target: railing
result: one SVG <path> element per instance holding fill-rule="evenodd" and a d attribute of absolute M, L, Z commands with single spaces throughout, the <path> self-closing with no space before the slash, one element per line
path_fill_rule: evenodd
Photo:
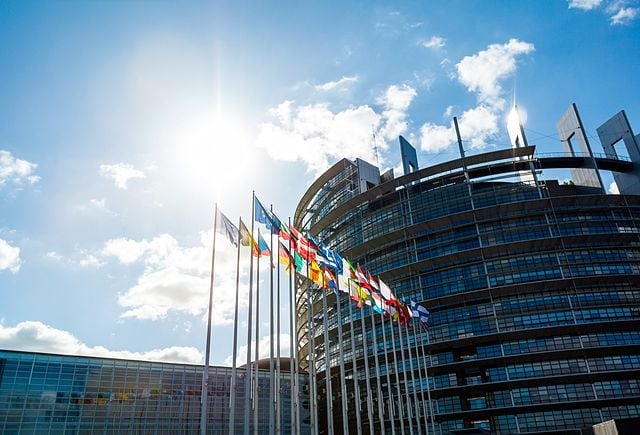
<path fill-rule="evenodd" d="M 565 153 L 558 152 L 554 153 L 539 153 L 535 155 L 540 158 L 569 157 L 583 157 L 590 158 L 591 156 L 587 153 L 575 153 L 573 154 L 569 153 Z M 593 156 L 595 158 L 615 160 L 630 162 L 633 160 L 628 156 L 612 156 L 602 153 L 594 153 Z"/>

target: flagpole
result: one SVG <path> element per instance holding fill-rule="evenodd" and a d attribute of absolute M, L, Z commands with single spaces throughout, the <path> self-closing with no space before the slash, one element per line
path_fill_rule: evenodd
<path fill-rule="evenodd" d="M 429 432 L 429 425 L 428 414 L 425 403 L 429 404 L 425 400 L 425 391 L 421 386 L 422 400 L 422 407 L 424 410 L 424 416 L 425 430 L 428 435 Z M 428 377 L 425 375 L 427 374 L 426 359 L 424 356 L 424 349 L 421 345 L 422 353 L 422 363 L 424 368 L 424 372 L 427 384 L 428 389 Z M 414 337 L 416 337 L 416 356 L 419 360 L 421 355 L 418 353 L 417 340 L 417 333 L 416 329 L 415 322 L 412 323 Z M 422 334 L 420 334 L 421 343 L 422 341 Z M 418 370 L 419 372 L 420 363 L 418 363 Z"/>
<path fill-rule="evenodd" d="M 333 414 L 333 410 L 332 401 L 333 397 L 331 381 L 330 350 L 328 334 L 327 305 L 326 289 L 322 289 L 323 319 L 323 329 L 325 353 L 325 383 L 326 395 L 325 393 L 328 430 L 329 435 L 334 433 Z M 324 273 L 323 275 L 323 283 L 324 281 Z"/>
<path fill-rule="evenodd" d="M 385 429 L 384 418 L 384 410 L 383 403 L 384 401 L 382 391 L 380 370 L 378 353 L 377 336 L 376 338 L 377 333 L 376 329 L 374 312 L 373 309 L 370 315 L 370 319 L 372 330 L 373 341 L 374 351 L 374 360 L 376 371 L 376 384 L 378 400 L 377 399 L 378 408 L 378 412 L 380 420 L 380 429 L 382 434 L 386 433 Z"/>
<path fill-rule="evenodd" d="M 410 369 L 410 373 L 412 385 L 414 404 L 415 411 L 416 413 L 415 417 L 417 425 L 418 431 L 420 434 L 422 431 L 420 418 L 418 398 L 416 390 L 416 385 L 414 371 L 413 366 L 414 362 L 411 349 L 409 335 L 408 327 L 405 323 L 404 327 L 404 331 L 407 338 L 406 340 L 407 344 L 407 351 L 409 358 Z M 406 386 L 406 380 L 405 383 Z"/>
<path fill-rule="evenodd" d="M 281 345 L 280 341 L 281 329 L 281 324 L 280 322 L 281 318 L 280 305 L 281 301 L 280 299 L 281 295 L 280 290 L 280 266 L 278 260 L 277 275 L 276 309 L 276 385 L 276 394 L 275 399 L 276 411 L 275 409 L 276 417 L 276 425 L 275 434 L 280 435 L 281 431 L 281 396 L 282 392 L 281 387 L 281 354 L 280 349 Z M 272 256 L 273 254 L 273 227 L 272 229 Z M 279 233 L 276 238 L 279 251 Z M 273 208 L 271 205 L 270 209 L 273 215 Z"/>
<path fill-rule="evenodd" d="M 411 398 L 407 384 L 408 378 L 407 374 L 406 361 L 404 346 L 401 327 L 403 326 L 399 317 L 398 326 L 398 335 L 399 345 L 402 361 L 402 368 L 404 380 L 405 394 L 406 398 L 408 418 L 409 426 L 409 430 L 410 434 L 413 434 L 413 412 L 412 407 Z"/>
<path fill-rule="evenodd" d="M 311 426 L 311 434 L 317 434 L 317 410 L 316 391 L 315 384 L 316 380 L 315 371 L 315 359 L 314 355 L 315 347 L 315 336 L 313 314 L 313 302 L 311 292 L 311 286 L 306 282 L 307 288 L 307 303 L 308 325 L 308 332 L 309 336 L 308 343 L 308 361 L 310 380 L 310 396 Z M 307 282 L 308 280 L 308 261 L 307 263 Z"/>
<path fill-rule="evenodd" d="M 273 274 L 273 226 L 270 232 L 270 256 L 269 254 L 270 262 L 269 266 L 270 272 L 270 303 L 269 307 L 270 323 L 270 361 L 269 365 L 270 373 L 270 395 L 269 418 L 270 422 L 269 429 L 269 433 L 273 435 L 275 432 L 275 417 L 277 402 L 277 396 L 275 388 L 276 386 L 274 366 L 274 297 Z"/>
<path fill-rule="evenodd" d="M 244 416 L 244 435 L 249 435 L 250 423 L 250 399 L 252 395 L 252 379 L 253 373 L 251 361 L 251 350 L 252 324 L 253 288 L 253 246 L 250 246 L 250 269 L 249 292 L 248 320 L 247 339 L 247 352 L 245 370 L 245 387 L 244 408 L 243 412 Z M 253 244 L 253 237 L 255 206 L 255 192 L 252 192 L 252 208 L 251 231 L 250 235 L 251 239 L 248 243 Z"/>
<path fill-rule="evenodd" d="M 394 369 L 395 373 L 396 383 L 396 387 L 398 398 L 398 416 L 400 421 L 401 429 L 401 433 L 404 434 L 405 433 L 404 422 L 404 403 L 403 405 L 401 386 L 399 375 L 397 352 L 395 341 L 395 335 L 394 331 L 393 318 L 390 323 L 390 331 L 392 344 Z M 397 305 L 396 308 L 397 311 Z"/>
<path fill-rule="evenodd" d="M 278 261 L 278 268 L 276 276 L 276 330 L 276 407 L 276 435 L 280 435 L 281 427 L 280 429 L 281 424 L 280 419 L 281 418 L 280 411 L 282 395 L 280 363 L 280 261 Z M 271 251 L 273 256 L 273 227 L 271 230 Z M 280 235 L 275 239 L 278 246 L 278 253 L 280 250 Z M 271 206 L 271 212 L 273 215 L 273 206 Z"/>
<path fill-rule="evenodd" d="M 255 343 L 255 360 L 254 395 L 253 419 L 254 423 L 253 433 L 256 435 L 259 433 L 258 426 L 259 421 L 258 417 L 259 399 L 259 362 L 260 358 L 259 351 L 259 346 L 260 338 L 259 334 L 260 330 L 260 297 L 260 249 L 259 244 L 260 236 L 260 229 L 258 229 L 257 247 L 258 253 L 256 263 L 256 304 Z M 253 218 L 255 221 L 255 213 Z"/>
<path fill-rule="evenodd" d="M 342 315 L 340 298 L 341 300 L 341 294 L 338 277 L 336 277 L 336 283 L 337 291 L 336 293 L 337 309 L 338 337 L 339 355 L 340 363 L 339 367 L 340 371 L 341 393 L 342 411 L 342 423 L 343 433 L 346 434 L 349 432 L 348 419 L 348 414 L 346 386 L 343 345 L 342 332 Z"/>
<path fill-rule="evenodd" d="M 435 416 L 433 412 L 433 408 L 430 390 L 430 385 L 428 379 L 428 374 L 426 360 L 425 361 L 425 375 L 427 378 L 427 390 L 431 419 L 432 433 L 435 434 Z M 425 326 L 426 333 L 427 339 L 427 344 L 430 344 L 430 339 L 428 327 Z M 429 367 L 432 367 L 431 353 L 429 351 Z M 423 354 L 425 354 L 425 359 L 427 354 L 423 340 Z"/>
<path fill-rule="evenodd" d="M 367 395 L 367 409 L 370 435 L 374 435 L 373 415 L 372 396 L 369 368 L 368 357 L 369 359 L 368 350 L 368 346 L 366 337 L 366 333 L 364 319 L 364 308 L 361 303 L 360 312 L 361 331 L 361 335 L 363 346 L 364 356 L 365 376 L 365 380 Z"/>
<path fill-rule="evenodd" d="M 235 434 L 235 422 L 237 378 L 237 358 L 238 324 L 239 287 L 240 269 L 239 270 L 240 260 L 240 231 L 238 230 L 237 249 L 236 280 L 234 314 L 233 339 L 232 364 L 232 371 L 230 393 L 230 410 L 229 433 L 231 435 Z M 239 228 L 242 223 L 240 218 L 238 228 Z"/>
<path fill-rule="evenodd" d="M 205 363 L 203 368 L 203 372 L 201 394 L 200 435 L 206 435 L 207 411 L 208 385 L 208 380 L 210 356 L 211 333 L 212 321 L 213 290 L 214 284 L 214 276 L 215 256 L 217 216 L 217 202 L 214 207 L 213 243 L 212 250 L 211 273 L 210 277 L 209 300 L 207 322 L 207 327 L 205 353 Z"/>
<path fill-rule="evenodd" d="M 386 371 L 387 383 L 387 387 L 389 399 L 389 409 L 390 419 L 391 423 L 392 435 L 395 435 L 395 423 L 394 414 L 395 400 L 393 400 L 393 396 L 389 366 L 388 355 L 388 350 L 386 336 L 385 327 L 384 314 L 381 314 L 381 323 L 383 340 L 384 348 L 384 354 Z M 402 431 L 404 430 L 402 427 Z"/>
<path fill-rule="evenodd" d="M 295 259 L 292 265 L 290 257 L 289 274 L 289 301 L 290 307 L 289 311 L 290 333 L 290 365 L 291 415 L 290 415 L 292 427 L 297 435 L 300 433 L 299 405 L 299 398 L 297 391 L 299 383 L 298 372 L 298 356 L 297 341 L 294 340 L 297 338 L 297 317 L 296 313 L 297 309 L 296 296 L 296 280 L 295 276 L 296 270 Z M 292 238 L 289 236 L 289 255 L 291 255 L 292 249 Z M 288 222 L 289 228 L 291 225 L 291 220 L 289 217 Z"/>
<path fill-rule="evenodd" d="M 360 392 L 357 371 L 357 361 L 355 345 L 355 338 L 353 316 L 352 304 L 350 301 L 348 304 L 349 311 L 350 327 L 351 349 L 353 370 L 352 368 L 354 385 L 356 404 L 356 416 L 357 434 L 362 435 L 361 406 Z M 352 294 L 350 290 L 349 295 Z M 349 283 L 349 287 L 352 285 Z"/>

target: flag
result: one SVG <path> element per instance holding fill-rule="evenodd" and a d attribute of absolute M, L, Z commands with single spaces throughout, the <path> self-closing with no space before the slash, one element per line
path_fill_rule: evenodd
<path fill-rule="evenodd" d="M 231 242 L 235 246 L 237 246 L 239 237 L 239 231 L 237 227 L 216 207 L 216 224 L 215 231 L 223 235 L 226 235 Z"/>
<path fill-rule="evenodd" d="M 271 212 L 265 209 L 260 202 L 257 197 L 254 196 L 254 200 L 255 220 L 260 223 L 264 224 L 267 229 L 273 234 L 278 234 L 279 230 L 274 223 L 274 220 Z"/>
<path fill-rule="evenodd" d="M 379 286 L 376 279 L 370 274 L 368 274 L 368 282 L 371 288 L 377 290 L 379 290 Z"/>
<path fill-rule="evenodd" d="M 396 298 L 393 292 L 386 283 L 384 283 L 380 278 L 379 280 L 379 289 L 381 294 L 387 301 L 396 300 Z"/>
<path fill-rule="evenodd" d="M 257 245 L 258 247 L 257 254 L 253 254 L 256 256 L 269 256 L 270 254 L 270 250 L 268 245 L 261 235 L 259 230 L 258 232 L 258 240 Z"/>
<path fill-rule="evenodd" d="M 306 277 L 308 274 L 308 268 L 307 263 L 301 256 L 297 251 L 294 251 L 294 259 L 296 271 L 297 273 Z"/>
<path fill-rule="evenodd" d="M 288 225 L 283 224 L 282 220 L 275 214 L 276 213 L 272 211 L 271 216 L 273 219 L 273 224 L 277 227 L 278 231 L 278 234 L 279 238 L 283 240 L 288 242 L 292 239 L 291 234 L 287 226 Z"/>
<path fill-rule="evenodd" d="M 334 290 L 335 292 L 337 289 L 337 280 L 334 274 L 326 267 L 325 266 L 323 270 L 324 280 L 324 284 L 325 288 Z"/>
<path fill-rule="evenodd" d="M 258 257 L 258 248 L 256 243 L 246 226 L 241 219 L 240 222 L 240 227 L 239 231 L 240 235 L 240 244 L 244 246 L 251 246 L 253 255 Z"/>
<path fill-rule="evenodd" d="M 293 246 L 295 251 L 299 253 L 302 258 L 309 261 L 314 261 L 315 259 L 317 248 L 305 237 L 297 230 L 292 226 L 290 226 L 290 231 L 293 237 Z"/>
<path fill-rule="evenodd" d="M 279 243 L 279 263 L 284 265 L 285 267 L 285 271 L 289 272 L 291 267 L 291 263 L 294 261 L 292 258 L 290 253 L 287 248 L 283 245 L 281 241 Z"/>
<path fill-rule="evenodd" d="M 415 301 L 410 301 L 410 305 L 412 312 L 412 317 L 418 319 L 421 323 L 428 324 L 430 314 L 428 310 L 423 306 L 414 302 Z"/>
<path fill-rule="evenodd" d="M 359 285 L 368 289 L 372 288 L 371 287 L 368 279 L 362 268 L 358 265 L 357 264 L 356 275 L 356 279 Z"/>
<path fill-rule="evenodd" d="M 322 272 L 320 268 L 316 262 L 315 261 L 311 261 L 309 268 L 309 279 L 319 286 L 324 288 L 324 281 Z"/>
<path fill-rule="evenodd" d="M 322 262 L 326 266 L 337 272 L 339 275 L 342 271 L 343 266 L 343 262 L 341 256 L 337 253 L 328 248 L 325 244 L 321 244 L 318 250 L 318 254 L 319 262 Z"/>
<path fill-rule="evenodd" d="M 389 308 L 390 308 L 388 304 L 380 294 L 379 292 L 375 291 L 370 291 L 370 295 L 373 302 L 372 308 L 380 314 L 387 315 L 389 314 Z"/>

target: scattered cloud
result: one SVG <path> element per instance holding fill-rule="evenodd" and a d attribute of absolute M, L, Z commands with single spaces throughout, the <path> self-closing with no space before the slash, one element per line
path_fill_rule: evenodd
<path fill-rule="evenodd" d="M 113 180 L 117 188 L 125 190 L 128 188 L 128 182 L 132 179 L 142 179 L 146 178 L 145 173 L 129 164 L 123 163 L 117 163 L 112 165 L 100 165 L 100 174 L 105 177 Z"/>
<path fill-rule="evenodd" d="M 315 89 L 322 91 L 330 91 L 339 88 L 343 88 L 351 84 L 357 83 L 359 81 L 359 77 L 356 75 L 352 76 L 344 76 L 340 79 L 336 81 L 330 81 L 323 84 L 317 85 L 316 84 Z"/>
<path fill-rule="evenodd" d="M 571 9 L 572 8 L 584 10 L 591 10 L 598 7 L 602 2 L 602 0 L 568 0 L 569 5 L 567 6 Z"/>
<path fill-rule="evenodd" d="M 383 95 L 379 97 L 377 102 L 382 105 L 384 109 L 382 115 L 384 122 L 380 132 L 383 137 L 388 140 L 395 140 L 407 130 L 407 111 L 412 101 L 417 94 L 416 90 L 408 85 L 404 84 L 400 86 L 394 85 L 389 86 Z"/>
<path fill-rule="evenodd" d="M 612 181 L 609 186 L 608 189 L 608 193 L 611 194 L 620 194 L 619 189 L 616 182 L 614 181 Z"/>
<path fill-rule="evenodd" d="M 427 48 L 434 49 L 438 49 L 444 47 L 446 44 L 446 39 L 440 36 L 435 36 L 435 35 L 430 38 L 430 39 L 422 41 L 420 44 L 425 47 Z"/>
<path fill-rule="evenodd" d="M 57 262 L 62 260 L 63 258 L 60 254 L 54 251 L 50 251 L 45 254 L 45 257 L 49 259 Z"/>
<path fill-rule="evenodd" d="M 456 73 L 455 78 L 466 87 L 469 92 L 475 93 L 478 102 L 477 106 L 466 110 L 458 118 L 460 132 L 465 148 L 482 148 L 488 145 L 491 138 L 498 134 L 498 121 L 504 110 L 506 102 L 504 98 L 501 82 L 516 71 L 518 57 L 533 52 L 535 48 L 533 44 L 515 39 L 511 39 L 506 44 L 493 44 L 473 55 L 465 56 L 456 66 Z M 438 152 L 446 149 L 457 142 L 454 129 L 451 124 L 445 125 L 426 123 L 420 129 L 420 148 L 427 152 Z M 448 107 L 445 111 L 445 117 L 450 117 L 453 113 L 453 107 Z"/>
<path fill-rule="evenodd" d="M 503 79 L 515 72 L 517 56 L 531 53 L 535 49 L 533 44 L 511 38 L 506 44 L 491 44 L 484 50 L 470 56 L 466 56 L 456 65 L 459 81 L 467 87 L 468 91 L 476 93 L 479 101 L 502 110 L 504 101 L 501 97 L 502 89 L 500 83 Z"/>
<path fill-rule="evenodd" d="M 20 248 L 11 246 L 6 240 L 0 239 L 0 272 L 4 270 L 8 270 L 14 274 L 18 272 L 21 266 L 20 252 Z"/>
<path fill-rule="evenodd" d="M 105 263 L 97 257 L 96 256 L 91 254 L 86 254 L 79 262 L 80 266 L 84 268 L 93 267 L 100 267 L 104 265 Z"/>
<path fill-rule="evenodd" d="M 350 107 L 340 111 L 334 111 L 327 103 L 321 103 L 299 106 L 289 99 L 268 111 L 274 121 L 261 123 L 256 141 L 257 146 L 264 148 L 273 159 L 284 161 L 301 161 L 306 164 L 308 170 L 319 174 L 336 160 L 345 157 L 351 159 L 360 158 L 374 163 L 376 159 L 372 135 L 376 134 L 376 146 L 381 152 L 389 148 L 387 140 L 394 140 L 407 129 L 407 111 L 413 99 L 417 94 L 416 90 L 407 84 L 389 86 L 376 102 L 382 106 L 382 111 L 378 113 L 368 105 Z M 379 162 L 383 164 L 383 159 L 378 156 Z"/>
<path fill-rule="evenodd" d="M 10 183 L 17 187 L 34 184 L 40 180 L 39 176 L 33 175 L 38 165 L 15 157 L 9 152 L 4 150 L 0 150 L 0 188 L 1 188 Z"/>
<path fill-rule="evenodd" d="M 195 347 L 188 347 L 174 346 L 166 348 L 155 349 L 144 352 L 118 351 L 110 350 L 102 346 L 90 346 L 83 343 L 70 332 L 55 328 L 38 321 L 24 321 L 11 328 L 0 324 L 0 348 L 14 350 L 55 353 L 70 355 L 81 355 L 113 358 L 158 361 L 182 363 L 203 363 L 203 354 Z"/>
<path fill-rule="evenodd" d="M 620 7 L 610 18 L 612 25 L 621 25 L 628 24 L 632 21 L 637 18 L 640 11 L 640 8 L 624 7 Z"/>
<path fill-rule="evenodd" d="M 266 335 L 261 338 L 259 342 L 259 359 L 269 358 L 270 353 L 270 347 L 271 343 L 270 336 Z M 290 335 L 287 333 L 280 333 L 280 353 L 281 357 L 290 357 Z M 247 344 L 238 347 L 237 358 L 237 365 L 239 366 L 246 363 L 247 353 Z M 233 359 L 231 354 L 224 359 L 223 365 L 232 366 Z M 251 347 L 252 361 L 256 360 L 254 353 L 255 351 L 255 340 L 252 340 Z M 274 343 L 274 355 L 277 351 L 275 347 L 277 343 Z"/>
<path fill-rule="evenodd" d="M 607 2 L 603 2 L 603 0 L 568 0 L 568 7 L 571 9 L 577 9 L 585 11 L 589 11 L 599 9 L 604 5 L 604 12 L 609 16 L 610 24 L 613 25 L 628 25 L 640 15 L 640 8 L 634 6 L 637 5 L 637 0 L 614 0 Z"/>
<path fill-rule="evenodd" d="M 120 317 L 153 320 L 165 318 L 172 312 L 179 312 L 198 315 L 203 313 L 208 305 L 211 260 L 212 236 L 211 231 L 201 233 L 200 243 L 190 247 L 181 247 L 176 239 L 166 233 L 149 240 L 137 241 L 123 238 L 108 240 L 99 255 L 104 259 L 115 257 L 121 264 L 130 265 L 138 262 L 144 265 L 144 269 L 134 285 L 118 296 L 118 304 L 127 310 Z M 216 287 L 214 291 L 216 296 L 213 313 L 213 323 L 217 325 L 231 324 L 235 300 L 235 275 L 236 251 L 232 245 L 222 240 L 216 247 L 215 281 Z M 246 294 L 246 288 L 241 286 L 242 295 Z M 241 303 L 246 303 L 246 297 L 240 297 Z"/>
<path fill-rule="evenodd" d="M 90 199 L 89 203 L 96 208 L 101 209 L 105 209 L 106 207 L 106 200 L 103 198 L 99 200 L 97 199 Z"/>

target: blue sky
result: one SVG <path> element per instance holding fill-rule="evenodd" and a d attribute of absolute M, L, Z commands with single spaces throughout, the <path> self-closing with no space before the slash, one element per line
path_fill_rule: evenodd
<path fill-rule="evenodd" d="M 175 2 L 51 1 L 0 2 L 0 348 L 195 362 L 203 360 L 213 207 L 216 200 L 227 217 L 249 219 L 252 190 L 284 218 L 292 214 L 298 199 L 317 174 L 342 157 L 361 157 L 375 164 L 373 133 L 382 169 L 399 167 L 398 134 L 406 136 L 418 149 L 421 166 L 457 157 L 451 132 L 451 117 L 458 116 L 466 151 L 471 153 L 509 147 L 505 118 L 514 95 L 526 117 L 525 132 L 540 152 L 561 152 L 554 124 L 571 103 L 576 101 L 595 152 L 601 151 L 595 129 L 622 108 L 639 131 L 640 5 L 637 0 L 558 0 L 552 1 L 340 2 Z M 212 363 L 223 364 L 230 356 L 234 252 L 224 241 L 218 244 Z M 268 326 L 261 326 L 262 345 L 268 344 Z"/>

